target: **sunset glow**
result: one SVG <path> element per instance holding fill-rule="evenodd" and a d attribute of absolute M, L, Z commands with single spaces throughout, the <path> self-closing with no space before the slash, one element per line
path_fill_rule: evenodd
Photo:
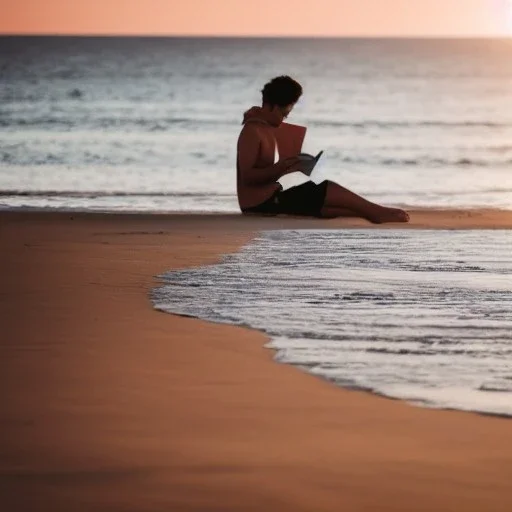
<path fill-rule="evenodd" d="M 506 14 L 507 30 L 509 35 L 512 35 L 512 0 L 508 0 L 507 10 Z"/>
<path fill-rule="evenodd" d="M 237 0 L 147 0 L 143 2 L 136 0 L 77 0 L 19 0 L 10 4 L 0 18 L 0 34 L 68 34 L 222 36 L 298 36 L 333 37 L 343 36 L 456 37 L 501 37 L 512 34 L 512 1 L 508 0 L 314 0 L 259 0 L 252 2 Z"/>

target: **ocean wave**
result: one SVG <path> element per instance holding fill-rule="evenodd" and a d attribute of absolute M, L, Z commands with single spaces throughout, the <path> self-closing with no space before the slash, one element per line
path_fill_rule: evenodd
<path fill-rule="evenodd" d="M 37 166 L 51 164 L 71 165 L 76 162 L 91 164 L 100 163 L 118 165 L 130 165 L 144 160 L 143 155 L 136 159 L 132 153 L 128 154 L 118 150 L 118 145 L 115 141 L 100 152 L 95 152 L 87 147 L 73 152 L 71 162 L 69 153 L 62 151 L 66 148 L 61 141 L 55 152 L 49 153 L 33 149 L 30 145 L 28 148 L 14 144 L 0 152 L 0 162 L 8 163 L 14 165 L 33 165 Z M 340 151 L 334 151 L 325 155 L 326 161 L 328 160 L 330 166 L 351 166 L 381 168 L 417 168 L 421 169 L 436 168 L 469 169 L 473 168 L 484 169 L 499 169 L 512 167 L 512 158 L 452 158 L 443 158 L 424 156 L 413 158 L 396 158 L 373 155 L 364 157 L 356 156 L 342 156 Z M 477 191 L 480 192 L 510 192 L 510 187 L 495 187 Z M 186 156 L 197 159 L 204 159 L 208 156 L 206 152 L 194 151 Z M 153 153 L 155 158 L 165 158 L 164 149 Z M 430 192 L 418 191 L 420 195 L 430 194 Z M 461 191 L 460 194 L 472 194 L 473 192 Z"/>
<path fill-rule="evenodd" d="M 189 313 L 206 320 L 247 325 L 265 332 L 272 339 L 266 346 L 277 351 L 274 359 L 291 364 L 345 387 L 360 387 L 381 394 L 439 408 L 451 407 L 496 414 L 512 414 L 511 403 L 496 403 L 491 397 L 510 388 L 511 380 L 510 307 L 508 235 L 499 231 L 453 232 L 442 231 L 369 233 L 363 232 L 294 231 L 264 233 L 242 251 L 216 265 L 169 273 L 159 277 L 164 285 L 151 293 L 153 304 L 162 311 Z M 425 260 L 425 246 L 429 253 L 427 262 L 434 274 L 425 278 L 402 268 L 404 260 L 411 265 Z M 469 280 L 461 276 L 460 267 L 473 270 L 478 267 L 484 276 Z M 352 260 L 360 256 L 373 263 L 352 273 Z M 304 287 L 302 261 L 308 261 L 308 285 Z M 287 269 L 275 263 L 283 261 L 297 264 Z M 383 308 L 376 306 L 380 298 L 389 303 Z M 241 302 L 240 295 L 248 290 L 251 295 Z M 494 283 L 505 283 L 497 290 Z"/>
<path fill-rule="evenodd" d="M 318 119 L 310 121 L 310 126 L 336 128 L 378 128 L 382 129 L 397 128 L 416 128 L 420 127 L 431 128 L 463 128 L 472 127 L 495 128 L 505 128 L 512 127 L 512 123 L 508 122 L 485 121 L 469 120 L 454 121 L 436 120 L 402 121 L 360 120 L 362 121 L 347 121 L 325 120 Z"/>
<path fill-rule="evenodd" d="M 512 393 L 512 385 L 509 385 L 504 383 L 502 384 L 497 383 L 495 384 L 482 384 L 480 387 L 476 388 L 480 391 L 490 392 L 497 393 Z"/>
<path fill-rule="evenodd" d="M 87 191 L 65 190 L 19 190 L 14 189 L 10 190 L 0 190 L 0 197 L 14 196 L 23 197 L 62 197 L 85 198 L 108 197 L 194 197 L 201 198 L 214 196 L 220 198 L 232 198 L 236 194 L 221 194 L 210 191 L 200 192 L 173 192 L 151 191 Z"/>
<path fill-rule="evenodd" d="M 163 131 L 181 126 L 185 127 L 196 126 L 232 126 L 241 124 L 237 120 L 210 118 L 180 117 L 153 117 L 149 118 L 120 116 L 110 117 L 95 117 L 88 115 L 79 116 L 74 112 L 68 116 L 64 115 L 59 117 L 42 116 L 36 117 L 15 117 L 4 111 L 0 117 L 0 127 L 5 128 L 32 128 L 37 127 L 42 129 L 47 127 L 56 128 L 78 128 L 83 129 L 84 127 L 97 129 L 120 128 L 135 128 L 142 129 L 146 131 Z"/>
<path fill-rule="evenodd" d="M 484 194 L 507 193 L 512 193 L 512 187 L 489 187 L 487 188 L 481 188 L 477 190 L 457 190 L 456 192 L 452 191 L 435 191 L 435 196 L 452 196 L 455 194 L 458 196 L 469 196 L 477 194 Z M 414 195 L 419 197 L 426 196 L 430 196 L 433 192 L 416 190 L 412 192 Z M 391 194 L 395 193 L 395 191 L 382 191 L 382 194 Z"/>
<path fill-rule="evenodd" d="M 464 158 L 435 158 L 426 156 L 419 158 L 384 158 L 377 156 L 370 158 L 347 156 L 339 158 L 341 162 L 346 164 L 369 165 L 374 165 L 386 167 L 457 167 L 461 168 L 470 167 L 499 167 L 512 165 L 512 158 L 498 159 L 493 158 L 488 160 L 484 159 Z"/>
<path fill-rule="evenodd" d="M 167 113 L 158 112 L 157 116 L 143 117 L 135 102 L 129 110 L 134 116 L 126 115 L 126 109 L 120 110 L 118 116 L 115 108 L 106 116 L 98 116 L 99 112 L 92 103 L 83 105 L 80 112 L 76 111 L 75 105 L 77 100 L 82 100 L 81 92 L 78 88 L 68 93 L 66 100 L 60 108 L 54 107 L 51 115 L 37 115 L 27 102 L 27 116 L 21 116 L 19 110 L 5 104 L 0 111 L 0 127 L 9 127 L 60 126 L 65 127 L 86 125 L 98 128 L 105 128 L 125 126 L 133 126 L 149 130 L 166 129 L 182 125 L 186 126 L 197 125 L 240 126 L 240 119 L 230 116 L 226 117 L 221 115 L 209 117 L 189 116 L 174 116 L 166 109 Z M 410 121 L 396 120 L 347 120 L 331 120 L 311 119 L 306 123 L 312 127 L 323 128 L 378 129 L 382 130 L 403 129 L 417 130 L 423 128 L 486 128 L 495 129 L 512 128 L 512 122 L 482 121 L 453 121 L 431 120 Z M 511 146 L 499 147 L 498 151 L 505 151 L 510 150 Z"/>
<path fill-rule="evenodd" d="M 442 351 L 437 347 L 431 349 L 419 348 L 415 349 L 407 348 L 366 348 L 364 352 L 371 353 L 390 355 L 432 356 L 436 357 L 441 356 L 460 356 L 462 355 L 477 358 L 481 357 L 481 350 L 453 349 L 443 349 Z M 510 357 L 512 351 L 508 350 L 493 355 L 501 357 Z"/>

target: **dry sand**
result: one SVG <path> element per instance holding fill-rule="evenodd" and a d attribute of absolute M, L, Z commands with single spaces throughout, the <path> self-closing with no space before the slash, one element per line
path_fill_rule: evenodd
<path fill-rule="evenodd" d="M 273 353 L 262 346 L 267 339 L 258 332 L 155 312 L 147 296 L 156 275 L 169 269 L 215 262 L 221 254 L 236 250 L 260 229 L 373 227 L 363 221 L 346 218 L 326 221 L 217 215 L 120 215 L 9 213 L 0 213 L 0 508 L 1 512 L 160 511 L 476 511 L 512 511 L 512 420 L 459 412 L 429 410 L 359 392 L 343 390 L 289 366 L 272 362 Z M 387 225 L 378 228 L 512 228 L 512 211 L 413 211 L 411 225 Z"/>

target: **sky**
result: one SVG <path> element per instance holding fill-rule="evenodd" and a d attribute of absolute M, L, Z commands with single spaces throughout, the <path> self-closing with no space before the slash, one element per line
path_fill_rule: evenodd
<path fill-rule="evenodd" d="M 127 0 L 0 0 L 0 34 L 79 34 L 112 35 L 187 35 L 210 36 L 315 36 L 319 37 L 362 36 L 435 37 L 512 36 L 512 0 Z"/>

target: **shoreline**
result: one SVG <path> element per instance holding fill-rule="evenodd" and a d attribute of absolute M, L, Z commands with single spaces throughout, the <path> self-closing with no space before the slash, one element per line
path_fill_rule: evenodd
<path fill-rule="evenodd" d="M 257 331 L 162 313 L 152 307 L 148 294 L 159 282 L 156 276 L 168 270 L 215 263 L 224 254 L 233 252 L 264 229 L 405 228 L 401 225 L 374 226 L 357 219 L 330 220 L 229 216 L 84 214 L 0 212 L 1 276 L 0 312 L 6 340 L 0 345 L 2 389 L 0 420 L 0 496 L 10 510 L 189 511 L 219 510 L 320 511 L 343 510 L 422 511 L 508 511 L 512 507 L 510 423 L 504 419 L 463 412 L 422 408 L 360 391 L 346 390 L 273 359 L 275 353 L 264 346 L 269 338 Z M 425 229 L 512 229 L 512 212 L 482 212 L 469 216 L 462 211 L 449 217 L 432 211 L 412 223 Z"/>
<path fill-rule="evenodd" d="M 180 276 L 180 271 L 186 269 L 174 269 L 164 273 L 151 291 L 149 297 L 155 310 L 163 313 L 196 319 L 220 325 L 239 326 L 265 336 L 266 340 L 264 347 L 272 351 L 274 362 L 291 366 L 309 375 L 319 378 L 340 389 L 365 393 L 383 398 L 402 401 L 410 405 L 432 410 L 455 411 L 512 420 L 512 410 L 509 406 L 505 412 L 505 403 L 493 399 L 497 395 L 508 396 L 507 392 L 503 395 L 499 390 L 487 390 L 497 392 L 487 395 L 487 400 L 494 400 L 492 404 L 467 401 L 460 401 L 460 397 L 445 402 L 430 398 L 424 398 L 421 390 L 416 389 L 413 394 L 388 393 L 379 387 L 359 385 L 352 382 L 343 384 L 321 373 L 317 373 L 308 368 L 309 363 L 302 364 L 293 361 L 293 356 L 285 357 L 289 348 L 278 347 L 273 344 L 280 337 L 287 338 L 295 336 L 283 332 L 277 337 L 270 334 L 276 326 L 270 319 L 276 320 L 269 311 L 270 317 L 255 323 L 248 320 L 246 316 L 232 316 L 224 305 L 221 314 L 210 309 L 206 311 L 202 308 L 200 299 L 194 299 L 193 294 L 197 295 L 195 286 L 199 286 L 198 292 L 200 297 L 206 297 L 205 293 L 200 291 L 199 283 L 209 279 L 209 271 L 206 267 L 213 265 L 214 268 L 221 269 L 223 265 L 219 262 L 194 268 L 191 278 L 194 282 L 194 288 L 187 287 L 187 277 L 169 278 L 168 274 L 176 273 Z M 178 297 L 184 293 L 190 304 L 184 307 L 176 300 L 166 301 L 164 289 L 169 289 L 170 283 L 176 284 L 180 287 L 185 286 L 186 292 L 178 292 Z M 216 296 L 215 290 L 210 286 L 206 285 L 212 296 Z M 466 392 L 477 391 L 475 387 L 462 390 Z M 437 229 L 427 229 L 427 232 L 445 231 Z M 258 263 L 252 257 L 249 261 L 252 265 Z M 260 233 L 258 239 L 265 236 L 266 231 Z M 259 274 L 267 271 L 260 268 Z M 244 281 L 248 281 L 247 276 L 243 275 Z M 512 406 L 512 393 L 509 400 Z M 235 276 L 231 272 L 230 280 Z M 360 234 L 365 229 L 358 230 Z M 229 262 L 234 261 L 231 256 Z M 200 271 L 198 276 L 195 271 Z M 246 286 L 252 286 L 247 282 Z M 254 268 L 251 273 L 255 272 Z M 227 317 L 223 316 L 228 313 Z"/>
<path fill-rule="evenodd" d="M 20 219 L 29 216 L 62 219 L 88 218 L 93 219 L 103 219 L 115 217 L 138 220 L 154 220 L 179 219 L 188 222 L 194 222 L 206 220 L 228 223 L 234 227 L 258 231 L 269 229 L 287 229 L 289 225 L 294 229 L 436 229 L 512 229 L 512 209 L 488 208 L 457 208 L 425 208 L 407 209 L 412 219 L 407 223 L 393 223 L 373 224 L 362 218 L 341 218 L 327 219 L 296 217 L 288 215 L 266 216 L 252 214 L 203 212 L 170 211 L 165 213 L 159 212 L 87 211 L 72 211 L 48 209 L 12 209 L 0 210 L 0 219 Z"/>

